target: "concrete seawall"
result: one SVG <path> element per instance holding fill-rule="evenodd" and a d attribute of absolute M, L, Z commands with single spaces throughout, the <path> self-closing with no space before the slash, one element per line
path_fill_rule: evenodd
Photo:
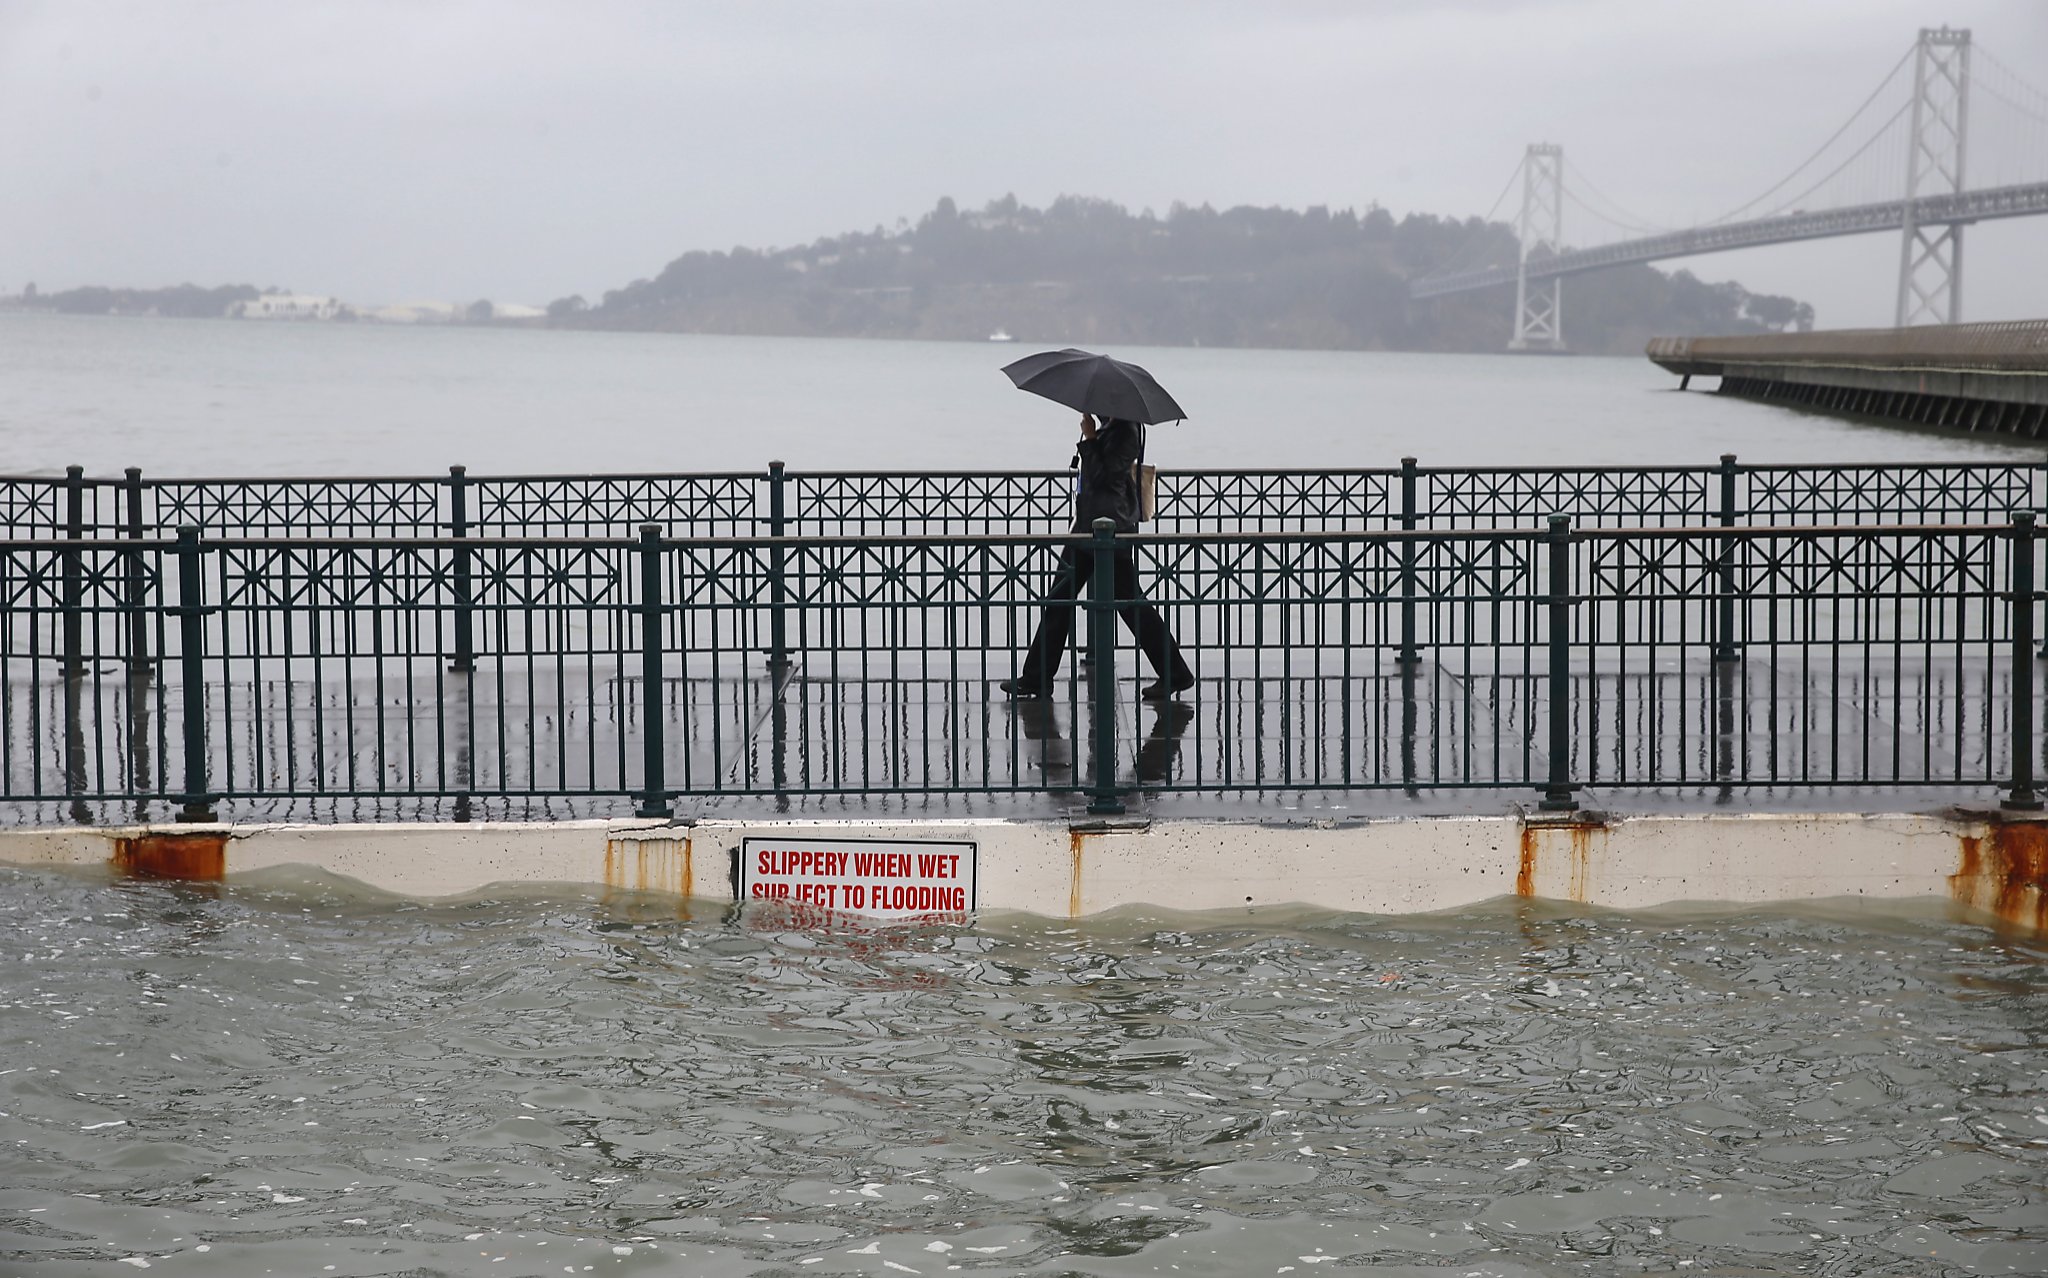
<path fill-rule="evenodd" d="M 1897 421 L 2035 438 L 2048 434 L 2048 321 L 2011 322 L 1729 337 L 1656 338 L 1645 349 L 1651 361 L 1688 382 L 1694 376 L 1720 377 L 1719 393 L 1791 403 L 1821 410 L 1888 418 Z"/>
<path fill-rule="evenodd" d="M 720 903 L 736 899 L 738 850 L 746 838 L 888 842 L 971 841 L 980 856 L 975 907 L 1072 919 L 1132 904 L 1200 911 L 1296 904 L 1382 915 L 1443 910 L 1509 895 L 1623 909 L 1682 903 L 1765 903 L 1829 898 L 1942 899 L 2030 936 L 2048 937 L 2048 822 L 2007 820 L 1994 813 L 1938 814 L 1686 814 L 1547 820 L 1521 815 L 1288 822 L 1161 820 L 1094 824 L 990 819 L 610 821 L 530 823 L 78 827 L 0 831 L 0 862 L 94 868 L 140 878 L 216 881 L 271 867 L 307 866 L 398 895 L 421 898 L 465 895 L 500 884 L 573 884 Z"/>

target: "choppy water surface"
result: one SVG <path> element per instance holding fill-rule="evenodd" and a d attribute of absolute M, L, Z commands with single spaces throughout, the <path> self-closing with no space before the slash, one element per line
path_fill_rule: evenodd
<path fill-rule="evenodd" d="M 1423 919 L 1267 912 L 1243 917 L 1131 915 L 1073 925 L 1020 917 L 897 930 L 793 931 L 771 916 L 559 894 L 418 905 L 281 879 L 214 889 L 0 868 L 0 1274 L 334 1275 L 703 1274 L 1905 1274 L 2048 1273 L 2048 952 L 1934 910 L 1572 915 L 1505 904 Z"/>

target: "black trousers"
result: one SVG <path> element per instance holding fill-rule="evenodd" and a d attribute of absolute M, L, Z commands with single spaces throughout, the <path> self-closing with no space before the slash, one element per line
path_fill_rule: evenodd
<path fill-rule="evenodd" d="M 1060 606 L 1058 602 L 1078 599 L 1093 573 L 1093 552 L 1071 545 L 1062 552 L 1061 566 L 1048 594 L 1049 600 L 1018 677 L 1024 686 L 1050 686 L 1067 648 L 1076 608 Z M 1140 597 L 1134 551 L 1123 547 L 1114 556 L 1114 595 L 1128 602 L 1117 609 L 1125 627 L 1131 631 L 1156 674 L 1181 686 L 1191 681 L 1193 676 L 1159 611 Z"/>

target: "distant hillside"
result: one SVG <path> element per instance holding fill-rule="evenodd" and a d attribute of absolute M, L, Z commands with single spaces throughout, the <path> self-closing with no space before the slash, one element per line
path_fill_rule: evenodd
<path fill-rule="evenodd" d="M 595 307 L 574 296 L 549 306 L 550 323 L 576 327 L 745 334 L 981 339 L 1000 329 L 1025 342 L 1470 351 L 1499 351 L 1509 337 L 1511 300 L 1501 289 L 1410 303 L 1406 282 L 1423 274 L 1514 261 L 1517 240 L 1505 224 L 1413 214 L 1397 220 L 1384 210 L 1173 207 L 1164 218 L 1095 199 L 1065 196 L 1040 211 L 1008 197 L 964 213 L 946 198 L 913 225 L 849 233 L 797 248 L 685 253 L 656 276 L 607 293 Z M 1565 332 L 1573 350 L 1634 354 L 1653 333 L 1751 333 L 1813 322 L 1810 305 L 1648 267 L 1632 265 L 1565 281 Z"/>
<path fill-rule="evenodd" d="M 72 314 L 160 315 L 193 318 L 218 318 L 226 316 L 236 303 L 254 300 L 262 296 L 257 288 L 247 285 L 231 285 L 208 288 L 190 284 L 154 289 L 89 286 L 51 293 L 39 293 L 32 282 L 13 303 L 22 308 L 51 310 Z"/>

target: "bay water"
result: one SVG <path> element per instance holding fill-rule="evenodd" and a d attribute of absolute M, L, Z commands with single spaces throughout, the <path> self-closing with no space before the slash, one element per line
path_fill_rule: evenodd
<path fill-rule="evenodd" d="M 434 474 L 461 463 L 477 475 L 758 470 L 776 458 L 797 469 L 1057 469 L 1067 464 L 1076 415 L 1012 387 L 999 368 L 1040 344 L 944 343 L 83 317 L 0 312 L 0 474 L 60 474 L 68 463 L 110 477 L 133 465 L 154 476 Z M 1149 460 L 1165 468 L 1394 467 L 1405 454 L 1444 466 L 1710 464 L 1729 451 L 1758 464 L 2035 457 L 2041 449 L 1999 439 L 1876 426 L 1694 392 L 1642 359 L 1131 347 L 1111 352 L 1152 370 L 1191 417 L 1153 431 Z"/>

